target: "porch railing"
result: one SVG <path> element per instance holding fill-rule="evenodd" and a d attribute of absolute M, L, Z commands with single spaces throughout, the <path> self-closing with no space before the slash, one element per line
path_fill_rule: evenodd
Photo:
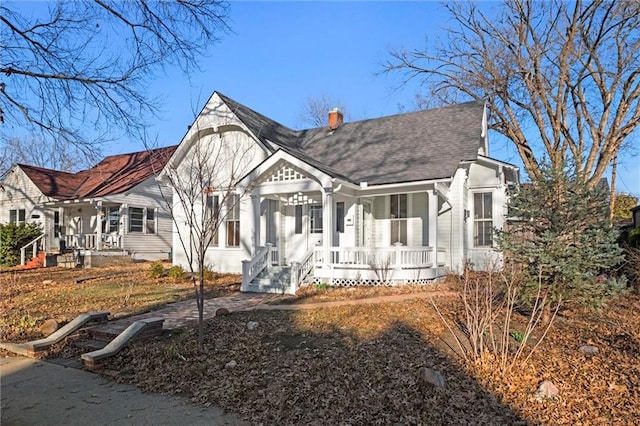
<path fill-rule="evenodd" d="M 32 258 L 36 257 L 38 253 L 38 250 L 42 251 L 46 251 L 45 242 L 45 234 L 43 233 L 27 244 L 20 248 L 20 254 L 21 258 L 20 265 L 26 265 L 26 251 L 30 246 L 32 249 Z"/>
<path fill-rule="evenodd" d="M 427 268 L 436 266 L 436 257 L 433 247 L 412 247 L 400 246 L 378 248 L 370 247 L 330 247 L 328 263 L 334 267 L 357 268 L 368 268 L 382 264 L 399 269 L 407 269 L 419 267 Z M 444 249 L 438 249 L 438 265 L 444 265 Z M 316 257 L 322 261 L 323 253 L 323 247 L 315 247 Z"/>
<path fill-rule="evenodd" d="M 261 272 L 266 268 L 271 261 L 271 251 L 272 246 L 269 244 L 264 247 L 259 247 L 256 253 L 251 260 L 242 260 L 242 288 L 246 289 L 251 281 Z"/>
<path fill-rule="evenodd" d="M 65 235 L 65 243 L 67 247 L 79 248 L 90 249 L 94 249 L 98 246 L 96 245 L 97 239 L 97 234 L 73 234 L 71 235 Z"/>

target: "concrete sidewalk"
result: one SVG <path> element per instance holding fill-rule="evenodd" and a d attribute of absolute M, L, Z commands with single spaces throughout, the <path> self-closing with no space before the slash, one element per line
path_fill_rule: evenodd
<path fill-rule="evenodd" d="M 112 382 L 92 373 L 72 368 L 67 368 L 46 362 L 20 357 L 0 358 L 0 422 L 1 426 L 52 425 L 82 426 L 89 425 L 246 425 L 235 414 L 226 414 L 217 408 L 193 404 L 187 398 L 145 393 L 133 386 Z"/>

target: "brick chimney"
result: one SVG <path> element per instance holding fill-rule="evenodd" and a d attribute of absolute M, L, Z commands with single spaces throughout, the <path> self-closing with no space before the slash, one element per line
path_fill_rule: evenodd
<path fill-rule="evenodd" d="M 342 112 L 340 112 L 338 108 L 335 108 L 329 112 L 328 117 L 328 127 L 330 131 L 333 131 L 343 124 L 343 116 Z"/>

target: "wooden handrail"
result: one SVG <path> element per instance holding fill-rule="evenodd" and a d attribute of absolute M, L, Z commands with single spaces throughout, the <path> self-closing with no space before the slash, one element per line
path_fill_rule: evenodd
<path fill-rule="evenodd" d="M 25 266 L 26 260 L 26 249 L 30 246 L 34 247 L 33 248 L 33 256 L 31 257 L 36 257 L 37 253 L 37 248 L 36 243 L 43 239 L 44 238 L 46 234 L 42 233 L 42 234 L 24 246 L 20 248 L 21 258 L 20 264 Z"/>

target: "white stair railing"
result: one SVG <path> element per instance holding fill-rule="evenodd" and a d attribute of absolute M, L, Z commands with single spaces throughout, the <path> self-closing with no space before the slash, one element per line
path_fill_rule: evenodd
<path fill-rule="evenodd" d="M 39 242 L 42 241 L 42 250 L 45 251 L 45 239 L 44 241 L 45 234 L 43 233 L 27 244 L 21 247 L 20 251 L 21 257 L 20 264 L 25 266 L 26 262 L 26 249 L 31 246 L 32 248 L 32 258 L 37 257 Z"/>
<path fill-rule="evenodd" d="M 314 247 L 306 253 L 303 257 L 300 262 L 293 262 L 291 267 L 290 288 L 292 295 L 296 293 L 299 286 L 302 281 L 309 273 L 315 265 L 315 258 L 314 254 L 317 249 Z"/>
<path fill-rule="evenodd" d="M 271 257 L 271 244 L 267 244 L 266 247 L 260 247 L 254 256 L 251 260 L 242 260 L 242 284 L 241 289 L 246 290 L 253 279 L 269 265 Z"/>

